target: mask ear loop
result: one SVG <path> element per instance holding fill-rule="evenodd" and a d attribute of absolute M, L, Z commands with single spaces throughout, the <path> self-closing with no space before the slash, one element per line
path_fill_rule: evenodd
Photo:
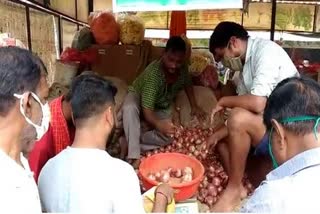
<path fill-rule="evenodd" d="M 318 140 L 318 136 L 317 131 L 320 120 L 320 116 L 319 118 L 317 118 L 314 128 L 314 132 L 317 142 Z"/>
<path fill-rule="evenodd" d="M 270 131 L 269 138 L 268 147 L 270 156 L 271 156 L 273 167 L 274 169 L 278 167 L 279 166 L 274 156 L 272 151 L 272 147 L 271 142 L 272 144 L 272 140 L 273 126 Z"/>

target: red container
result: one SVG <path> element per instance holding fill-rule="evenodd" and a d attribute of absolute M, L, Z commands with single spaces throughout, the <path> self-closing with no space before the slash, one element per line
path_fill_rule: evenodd
<path fill-rule="evenodd" d="M 170 167 L 174 168 L 178 168 L 191 167 L 193 170 L 193 179 L 192 181 L 180 184 L 172 185 L 171 186 L 175 191 L 175 201 L 181 201 L 186 200 L 194 196 L 197 191 L 198 187 L 200 183 L 203 178 L 205 170 L 201 162 L 194 158 L 183 154 L 177 153 L 160 153 L 155 155 L 154 155 L 144 159 L 142 161 L 139 168 L 139 173 L 142 180 L 143 185 L 147 190 L 158 184 L 158 181 L 151 180 L 147 177 L 149 173 L 153 173 Z"/>

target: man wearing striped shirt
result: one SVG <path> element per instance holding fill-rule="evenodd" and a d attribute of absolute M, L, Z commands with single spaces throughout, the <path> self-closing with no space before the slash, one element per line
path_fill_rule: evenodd
<path fill-rule="evenodd" d="M 139 166 L 140 152 L 140 142 L 147 149 L 153 149 L 170 143 L 170 135 L 174 133 L 175 127 L 171 119 L 170 112 L 170 107 L 175 97 L 180 90 L 185 89 L 187 95 L 192 108 L 191 114 L 200 117 L 204 116 L 203 110 L 197 106 L 194 95 L 191 79 L 188 74 L 188 67 L 185 63 L 186 59 L 186 45 L 184 41 L 181 37 L 171 37 L 168 41 L 162 58 L 151 63 L 137 78 L 129 88 L 129 92 L 123 104 L 123 122 L 126 139 L 128 143 L 128 158 L 134 167 Z M 141 135 L 141 126 L 140 119 L 142 118 L 154 128 L 150 131 L 148 131 Z"/>

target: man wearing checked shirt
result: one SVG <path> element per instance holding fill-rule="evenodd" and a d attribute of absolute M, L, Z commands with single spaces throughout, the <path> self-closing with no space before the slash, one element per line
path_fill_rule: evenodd
<path fill-rule="evenodd" d="M 162 58 L 151 63 L 142 74 L 141 73 L 129 88 L 129 92 L 125 99 L 123 106 L 123 123 L 126 139 L 128 143 L 128 159 L 134 167 L 138 167 L 140 160 L 140 143 L 144 145 L 147 149 L 153 149 L 170 143 L 170 135 L 174 133 L 175 127 L 171 119 L 170 112 L 170 107 L 175 97 L 180 90 L 185 89 L 187 95 L 192 108 L 192 114 L 203 119 L 204 115 L 203 110 L 197 106 L 195 99 L 191 80 L 188 74 L 188 68 L 186 64 L 186 45 L 184 41 L 181 37 L 171 37 L 168 41 Z M 151 131 L 141 134 L 141 127 L 140 119 L 142 118 L 154 128 Z"/>

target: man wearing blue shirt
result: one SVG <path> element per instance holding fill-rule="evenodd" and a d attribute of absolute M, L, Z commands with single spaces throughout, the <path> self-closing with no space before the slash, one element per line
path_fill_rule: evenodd
<path fill-rule="evenodd" d="M 320 112 L 320 85 L 316 82 L 310 79 L 304 78 L 290 78 L 280 82 L 270 96 L 267 102 L 263 117 L 264 122 L 269 133 L 269 142 L 265 144 L 273 161 L 274 170 L 269 173 L 266 178 L 243 207 L 241 212 L 260 213 L 320 213 L 319 201 L 320 183 L 320 136 L 319 132 Z"/>

